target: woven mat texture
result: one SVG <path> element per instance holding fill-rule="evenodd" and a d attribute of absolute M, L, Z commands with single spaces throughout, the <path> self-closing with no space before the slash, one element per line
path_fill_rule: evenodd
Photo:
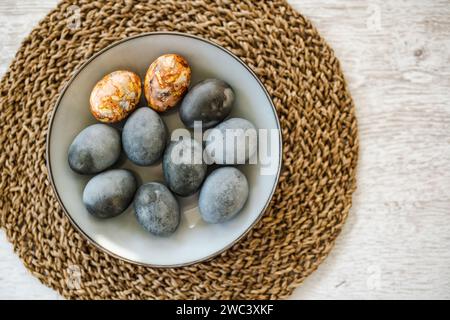
<path fill-rule="evenodd" d="M 355 174 L 358 152 L 357 126 L 353 104 L 338 61 L 333 52 L 309 21 L 282 0 L 266 1 L 183 1 L 173 0 L 143 1 L 70 1 L 64 0 L 39 23 L 24 41 L 1 82 L 0 185 L 0 224 L 26 267 L 42 282 L 68 298 L 173 299 L 275 299 L 288 297 L 301 282 L 318 267 L 330 251 L 347 217 L 356 183 Z M 213 260 L 187 267 L 159 269 L 133 265 L 108 255 L 87 242 L 71 225 L 56 200 L 48 179 L 45 159 L 46 137 L 50 115 L 60 92 L 78 67 L 95 53 L 118 40 L 144 32 L 163 31 L 185 32 L 209 39 L 225 47 L 244 60 L 259 76 L 273 99 L 282 127 L 284 155 L 280 181 L 270 205 L 261 220 L 244 239 Z M 78 29 L 68 28 L 75 4 L 79 8 L 81 25 Z M 75 269 L 81 282 L 77 286 L 69 281 Z"/>

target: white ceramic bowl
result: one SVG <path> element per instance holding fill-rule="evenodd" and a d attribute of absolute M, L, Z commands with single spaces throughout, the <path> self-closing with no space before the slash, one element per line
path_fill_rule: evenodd
<path fill-rule="evenodd" d="M 260 129 L 279 129 L 279 122 L 273 105 L 266 90 L 253 72 L 239 59 L 227 50 L 212 42 L 188 34 L 165 32 L 143 34 L 123 40 L 113 44 L 92 57 L 76 72 L 61 94 L 51 118 L 47 140 L 47 163 L 51 182 L 58 200 L 74 226 L 95 245 L 106 252 L 130 262 L 157 267 L 170 267 L 187 265 L 206 260 L 224 251 L 245 235 L 258 220 L 270 201 L 278 180 L 281 163 L 281 134 L 278 130 L 277 138 L 271 141 L 273 152 L 270 157 L 271 163 L 276 165 L 276 170 L 271 174 L 261 175 L 261 164 L 239 166 L 248 179 L 250 190 L 249 197 L 243 210 L 233 219 L 223 224 L 211 225 L 202 221 L 197 208 L 198 194 L 187 198 L 179 198 L 182 215 L 181 222 L 176 232 L 171 237 L 157 237 L 148 233 L 137 223 L 132 206 L 119 216 L 108 220 L 99 220 L 90 215 L 85 208 L 82 201 L 82 193 L 87 181 L 92 177 L 76 174 L 69 168 L 67 157 L 67 151 L 75 136 L 87 126 L 97 122 L 89 112 L 89 95 L 96 82 L 105 75 L 115 70 L 122 69 L 134 71 L 143 79 L 146 71 L 151 62 L 159 56 L 166 53 L 179 53 L 187 59 L 192 69 L 192 85 L 206 78 L 214 77 L 226 81 L 234 88 L 236 95 L 235 105 L 231 117 L 243 117 L 254 123 Z M 126 160 L 120 163 L 120 167 L 131 169 L 141 182 L 158 181 L 163 182 L 161 163 L 147 167 L 139 167 Z M 169 130 L 183 127 L 177 112 L 161 115 Z M 141 104 L 146 104 L 143 98 Z"/>

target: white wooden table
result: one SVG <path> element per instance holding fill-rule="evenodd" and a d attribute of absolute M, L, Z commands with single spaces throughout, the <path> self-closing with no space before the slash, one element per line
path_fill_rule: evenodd
<path fill-rule="evenodd" d="M 358 187 L 349 219 L 331 254 L 315 273 L 309 277 L 292 297 L 301 299 L 328 298 L 388 299 L 393 298 L 450 298 L 450 1 L 361 1 L 290 0 L 294 7 L 310 18 L 334 49 L 341 62 L 357 107 L 361 148 L 358 172 Z M 0 74 L 4 74 L 22 39 L 55 4 L 57 0 L 1 0 L 0 5 Z M 61 299 L 58 294 L 41 284 L 25 269 L 5 238 L 4 232 L 0 230 L 0 298 Z"/>

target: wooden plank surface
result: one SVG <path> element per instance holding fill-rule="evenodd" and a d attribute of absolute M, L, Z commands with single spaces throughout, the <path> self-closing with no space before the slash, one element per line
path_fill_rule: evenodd
<path fill-rule="evenodd" d="M 450 50 L 450 1 L 380 1 L 346 0 L 337 1 L 315 0 L 289 0 L 291 4 L 311 20 L 334 49 L 341 62 L 357 107 L 361 147 L 358 171 L 358 187 L 349 219 L 331 254 L 315 273 L 294 293 L 293 298 L 309 299 L 320 298 L 374 298 L 378 299 L 399 298 L 450 298 Z M 56 0 L 1 0 L 0 5 L 0 74 L 4 74 L 22 39 L 55 4 Z M 60 298 L 58 294 L 40 284 L 23 266 L 0 230 L 0 298 L 38 298 L 49 299 Z"/>

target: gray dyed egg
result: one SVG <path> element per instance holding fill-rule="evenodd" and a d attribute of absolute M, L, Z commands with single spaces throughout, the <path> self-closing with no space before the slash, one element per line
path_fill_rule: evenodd
<path fill-rule="evenodd" d="M 215 126 L 229 115 L 233 106 L 235 96 L 232 87 L 223 81 L 216 79 L 207 79 L 195 85 L 186 95 L 183 100 L 179 111 L 182 122 L 189 128 L 194 128 L 194 121 L 202 121 L 202 128 L 206 129 Z"/>
<path fill-rule="evenodd" d="M 94 124 L 81 131 L 75 138 L 69 148 L 68 153 L 68 160 L 70 168 L 76 172 L 82 174 L 94 174 L 102 171 L 113 165 L 119 158 L 121 150 L 120 134 L 116 129 L 104 124 Z"/>
<path fill-rule="evenodd" d="M 137 183 L 135 177 L 130 171 L 122 169 L 114 169 L 99 174 L 93 177 L 87 184 L 83 193 L 83 202 L 87 210 L 94 216 L 100 218 L 109 218 L 117 216 L 126 210 L 132 201 L 137 187 Z"/>
<path fill-rule="evenodd" d="M 199 204 L 199 209 L 201 216 L 205 222 L 212 223 L 221 223 L 229 220 L 238 214 L 246 203 L 249 192 L 248 182 L 244 174 L 234 167 L 222 167 L 212 172 L 206 179 L 200 191 Z"/>
<path fill-rule="evenodd" d="M 203 160 L 203 154 L 202 145 L 194 139 L 188 138 L 183 138 L 178 141 L 172 142 L 166 150 L 163 159 L 163 171 L 165 180 L 169 188 L 178 195 L 183 196 L 187 196 L 191 195 L 197 191 L 201 185 L 206 175 L 207 167 Z"/>
<path fill-rule="evenodd" d="M 162 184 L 156 182 L 152 182 L 142 185 L 137 192 L 134 201 L 134 206 L 135 214 L 139 223 L 149 232 L 158 236 L 167 236 L 175 232 L 180 222 L 180 212 L 178 203 L 176 199 L 167 187 Z"/>
<path fill-rule="evenodd" d="M 221 123 L 215 127 L 205 132 L 205 146 L 206 160 L 208 164 L 214 163 L 221 164 L 227 164 L 231 165 L 236 164 L 243 164 L 247 163 L 249 159 L 256 155 L 257 147 L 257 131 L 254 125 L 248 120 L 240 118 L 231 118 Z"/>
<path fill-rule="evenodd" d="M 156 112 L 149 108 L 145 107 L 138 109 L 129 117 L 124 126 L 122 133 L 122 142 L 124 151 L 128 158 L 134 163 L 141 166 L 147 166 L 153 164 L 160 159 L 166 146 L 167 138 L 167 131 L 164 122 Z"/>

